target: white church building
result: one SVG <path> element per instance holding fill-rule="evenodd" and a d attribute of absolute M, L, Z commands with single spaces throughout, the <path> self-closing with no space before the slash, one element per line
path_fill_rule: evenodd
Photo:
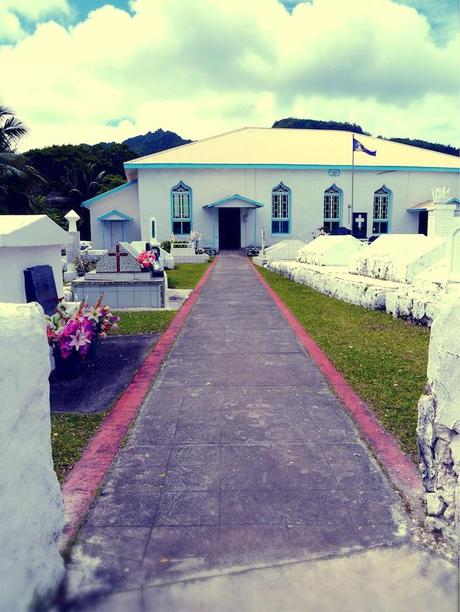
<path fill-rule="evenodd" d="M 449 203 L 458 208 L 460 159 L 453 156 L 386 140 L 342 131 L 258 128 L 245 128 L 132 160 L 124 164 L 128 183 L 86 201 L 83 205 L 90 210 L 93 249 L 105 249 L 120 241 L 163 241 L 173 235 L 178 239 L 188 239 L 192 231 L 201 232 L 200 246 L 222 249 L 233 249 L 260 244 L 261 229 L 265 230 L 267 244 L 293 238 L 308 242 L 323 228 L 329 233 L 344 233 L 350 230 L 358 239 L 388 233 L 426 233 L 432 187 L 446 186 L 453 196 Z M 367 150 L 376 152 L 375 156 L 352 147 L 354 138 Z"/>

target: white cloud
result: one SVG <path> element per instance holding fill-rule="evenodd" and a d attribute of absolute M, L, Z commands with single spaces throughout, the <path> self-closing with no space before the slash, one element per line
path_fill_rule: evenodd
<path fill-rule="evenodd" d="M 132 14 L 108 5 L 94 11 L 82 22 L 66 28 L 52 21 L 39 25 L 36 31 L 13 46 L 0 48 L 4 100 L 32 128 L 25 147 L 68 142 L 116 140 L 160 127 L 176 131 L 187 138 L 199 138 L 246 125 L 269 125 L 278 118 L 289 116 L 356 121 L 375 134 L 410 136 L 458 144 L 460 137 L 452 131 L 457 124 L 458 70 L 456 48 L 459 38 L 440 48 L 434 43 L 427 20 L 412 8 L 387 0 L 321 0 L 297 5 L 290 15 L 277 0 L 199 0 L 132 0 Z"/>

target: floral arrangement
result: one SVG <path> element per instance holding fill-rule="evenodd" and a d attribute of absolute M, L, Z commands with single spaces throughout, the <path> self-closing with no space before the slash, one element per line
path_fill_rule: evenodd
<path fill-rule="evenodd" d="M 105 338 L 109 330 L 118 326 L 119 317 L 112 314 L 108 305 L 102 305 L 102 296 L 92 308 L 86 302 L 82 302 L 77 306 L 71 304 L 59 303 L 54 315 L 46 317 L 47 323 L 46 331 L 49 345 L 59 352 L 62 359 L 68 359 L 74 350 L 83 357 L 87 354 L 92 342 L 98 337 Z"/>
<path fill-rule="evenodd" d="M 191 232 L 190 237 L 190 241 L 196 243 L 200 240 L 202 236 L 200 232 L 196 230 L 195 230 Z"/>
<path fill-rule="evenodd" d="M 142 251 L 137 258 L 137 260 L 141 265 L 145 269 L 149 270 L 150 269 L 154 269 L 159 266 L 154 266 L 157 262 L 157 258 L 154 252 L 150 251 Z"/>

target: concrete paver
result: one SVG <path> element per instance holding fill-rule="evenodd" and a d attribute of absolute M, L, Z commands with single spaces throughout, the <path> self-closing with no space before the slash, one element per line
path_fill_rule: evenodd
<path fill-rule="evenodd" d="M 454 602 L 454 568 L 426 552 L 417 551 L 411 546 L 406 516 L 399 497 L 359 437 L 355 427 L 323 377 L 257 279 L 247 260 L 236 254 L 221 255 L 159 377 L 144 404 L 125 447 L 121 451 L 77 539 L 68 569 L 66 609 L 179 611 L 208 610 L 316 610 L 406 610 L 416 602 L 422 611 L 444 591 L 446 612 Z M 432 564 L 431 598 L 417 600 L 409 590 L 395 588 L 393 571 L 406 571 L 418 591 L 424 570 Z M 324 598 L 324 585 L 332 580 L 338 590 L 334 597 Z M 383 598 L 388 588 L 388 608 Z"/>

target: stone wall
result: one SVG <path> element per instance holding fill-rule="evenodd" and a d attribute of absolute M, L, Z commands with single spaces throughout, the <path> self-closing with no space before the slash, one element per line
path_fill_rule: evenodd
<path fill-rule="evenodd" d="M 46 599 L 53 594 L 63 575 L 63 561 L 59 551 L 58 540 L 62 530 L 64 517 L 63 504 L 59 486 L 53 467 L 51 449 L 49 390 L 48 378 L 50 371 L 49 351 L 45 332 L 43 310 L 36 304 L 16 304 L 0 303 L 0 396 L 1 400 L 0 423 L 0 612 L 26 611 L 33 602 Z"/>
<path fill-rule="evenodd" d="M 438 303 L 444 291 L 442 285 L 427 281 L 417 285 L 411 285 L 367 277 L 349 273 L 346 267 L 320 266 L 308 265 L 300 262 L 278 261 L 270 261 L 265 264 L 266 269 L 286 277 L 298 283 L 306 285 L 328 296 L 371 309 L 385 310 L 396 318 L 402 318 L 407 319 L 415 323 L 430 326 L 437 309 Z"/>
<path fill-rule="evenodd" d="M 427 516 L 425 525 L 434 531 L 440 532 L 455 545 L 460 544 L 460 525 L 459 521 L 460 503 L 460 289 L 458 285 L 452 285 L 439 305 L 437 314 L 432 327 L 429 354 L 429 361 L 427 374 L 428 382 L 425 393 L 419 400 L 417 436 L 421 459 L 421 469 L 425 491 Z"/>

